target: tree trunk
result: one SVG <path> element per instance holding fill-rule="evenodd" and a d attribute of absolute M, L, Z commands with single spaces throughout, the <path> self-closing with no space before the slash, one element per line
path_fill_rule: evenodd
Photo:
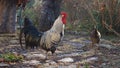
<path fill-rule="evenodd" d="M 0 14 L 0 33 L 15 33 L 15 23 L 16 9 L 16 0 L 0 0 L 0 11 L 1 9 Z"/>
<path fill-rule="evenodd" d="M 60 7 L 62 0 L 42 0 L 42 6 L 41 11 L 40 20 L 39 27 L 40 31 L 45 31 L 49 29 L 50 29 L 53 24 L 55 20 L 59 15 L 60 11 Z"/>

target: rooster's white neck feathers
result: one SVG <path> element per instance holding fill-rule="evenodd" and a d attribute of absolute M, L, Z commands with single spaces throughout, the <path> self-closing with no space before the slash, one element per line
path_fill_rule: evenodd
<path fill-rule="evenodd" d="M 63 32 L 64 28 L 64 25 L 62 21 L 62 15 L 59 15 L 59 16 L 55 21 L 51 29 L 50 30 L 59 32 L 59 33 Z"/>

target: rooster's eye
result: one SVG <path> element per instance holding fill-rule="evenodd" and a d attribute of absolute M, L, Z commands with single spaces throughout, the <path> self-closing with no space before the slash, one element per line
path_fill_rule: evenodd
<path fill-rule="evenodd" d="M 64 15 L 61 16 L 64 17 Z"/>

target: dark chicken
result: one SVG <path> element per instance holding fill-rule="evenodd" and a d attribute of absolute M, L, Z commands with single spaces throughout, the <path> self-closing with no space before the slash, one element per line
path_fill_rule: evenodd
<path fill-rule="evenodd" d="M 98 46 L 97 45 L 99 44 L 101 36 L 100 32 L 94 27 L 94 28 L 91 33 L 90 37 L 91 39 L 92 43 L 91 47 L 92 45 L 92 49 L 94 49 L 94 53 L 97 54 L 98 50 Z M 94 46 L 95 45 L 97 46 Z"/>
<path fill-rule="evenodd" d="M 94 28 L 91 33 L 90 37 L 92 42 L 92 45 L 97 44 L 100 42 L 101 35 L 99 31 L 95 28 Z"/>
<path fill-rule="evenodd" d="M 35 27 L 31 21 L 27 18 L 25 18 L 24 21 L 24 27 L 21 29 L 20 34 L 20 38 L 19 36 L 20 40 L 20 44 L 23 49 L 22 42 L 22 35 L 24 32 L 25 44 L 25 48 L 28 49 L 26 48 L 31 47 L 33 50 L 35 46 L 37 48 L 39 46 L 40 36 L 39 37 L 40 31 L 39 33 L 36 27 Z M 42 33 L 41 32 L 41 34 L 42 34 Z"/>

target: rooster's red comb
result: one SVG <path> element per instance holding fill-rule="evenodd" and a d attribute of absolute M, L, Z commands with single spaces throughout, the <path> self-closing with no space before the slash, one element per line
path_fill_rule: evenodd
<path fill-rule="evenodd" d="M 62 16 L 63 14 L 62 19 L 63 24 L 66 24 L 67 13 L 65 12 L 61 12 L 61 14 Z"/>
<path fill-rule="evenodd" d="M 63 11 L 62 10 L 61 15 L 67 16 L 67 13 Z"/>

